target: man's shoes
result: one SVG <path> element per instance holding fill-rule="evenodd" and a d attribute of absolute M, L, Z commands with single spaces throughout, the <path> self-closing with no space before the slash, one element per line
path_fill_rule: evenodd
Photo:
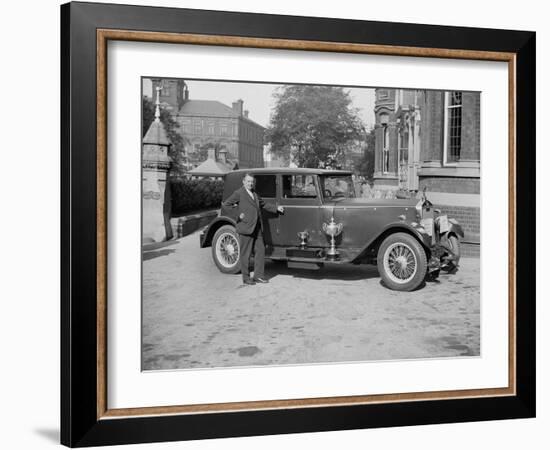
<path fill-rule="evenodd" d="M 254 285 L 256 284 L 254 280 L 250 279 L 245 279 L 247 280 L 243 280 L 243 284 L 246 285 Z"/>
<path fill-rule="evenodd" d="M 268 280 L 264 278 L 259 277 L 257 278 L 253 278 L 253 281 L 256 283 L 269 283 L 269 280 Z"/>

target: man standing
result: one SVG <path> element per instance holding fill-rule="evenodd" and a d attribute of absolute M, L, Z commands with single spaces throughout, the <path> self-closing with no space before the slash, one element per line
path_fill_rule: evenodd
<path fill-rule="evenodd" d="M 224 206 L 238 206 L 239 210 L 238 212 L 236 230 L 239 235 L 240 247 L 240 258 L 241 270 L 244 285 L 252 285 L 256 283 L 269 283 L 264 277 L 265 247 L 263 236 L 263 226 L 261 218 L 261 209 L 263 208 L 273 213 L 284 213 L 284 207 L 265 203 L 257 194 L 254 190 L 254 176 L 248 173 L 243 178 L 243 187 L 239 188 L 229 197 L 223 203 Z M 255 252 L 254 265 L 254 278 L 250 279 L 249 266 L 249 261 L 253 247 Z"/>

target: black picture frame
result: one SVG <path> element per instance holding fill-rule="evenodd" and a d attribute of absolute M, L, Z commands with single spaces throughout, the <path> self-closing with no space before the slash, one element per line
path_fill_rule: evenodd
<path fill-rule="evenodd" d="M 536 36 L 533 32 L 257 14 L 87 3 L 76 2 L 61 6 L 61 316 L 61 444 L 73 447 L 306 432 L 535 417 L 535 273 L 533 253 L 535 248 L 535 56 Z M 469 398 L 277 409 L 112 418 L 101 417 L 98 407 L 98 341 L 97 320 L 102 311 L 98 310 L 98 245 L 97 86 L 96 71 L 99 29 L 213 35 L 419 48 L 511 53 L 515 55 L 515 179 L 516 206 L 515 227 L 515 331 L 515 395 Z M 528 265 L 517 261 L 531 261 Z"/>

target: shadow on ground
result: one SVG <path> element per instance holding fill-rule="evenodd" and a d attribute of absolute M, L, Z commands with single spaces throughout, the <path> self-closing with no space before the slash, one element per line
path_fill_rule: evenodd
<path fill-rule="evenodd" d="M 143 261 L 147 261 L 158 257 L 170 255 L 176 251 L 173 249 L 164 249 L 166 250 L 153 251 L 149 251 L 143 252 Z"/>
<path fill-rule="evenodd" d="M 330 280 L 353 281 L 363 280 L 380 277 L 378 271 L 375 266 L 361 266 L 347 265 L 327 267 L 327 266 L 322 267 L 317 270 L 297 269 L 287 267 L 286 263 L 282 262 L 272 262 L 266 265 L 265 272 L 267 277 L 271 279 L 281 275 L 287 275 L 296 278 L 301 278 L 313 280 Z"/>
<path fill-rule="evenodd" d="M 156 242 L 144 244 L 142 246 L 142 252 L 146 252 L 154 250 L 158 250 L 158 249 L 176 245 L 179 244 L 179 240 L 170 240 L 168 241 L 160 242 Z"/>

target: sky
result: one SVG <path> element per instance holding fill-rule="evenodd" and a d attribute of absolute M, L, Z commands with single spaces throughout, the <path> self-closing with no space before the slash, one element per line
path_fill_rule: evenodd
<path fill-rule="evenodd" d="M 274 105 L 273 92 L 280 85 L 259 83 L 241 82 L 207 81 L 186 80 L 189 90 L 189 100 L 217 100 L 231 107 L 232 103 L 238 99 L 243 99 L 243 108 L 249 111 L 249 118 L 266 128 L 269 123 L 270 114 Z M 375 97 L 373 88 L 347 88 L 352 99 L 352 107 L 359 109 L 359 115 L 368 130 L 374 123 L 374 103 Z M 151 97 L 152 85 L 150 80 L 144 78 L 143 90 L 145 95 Z"/>

